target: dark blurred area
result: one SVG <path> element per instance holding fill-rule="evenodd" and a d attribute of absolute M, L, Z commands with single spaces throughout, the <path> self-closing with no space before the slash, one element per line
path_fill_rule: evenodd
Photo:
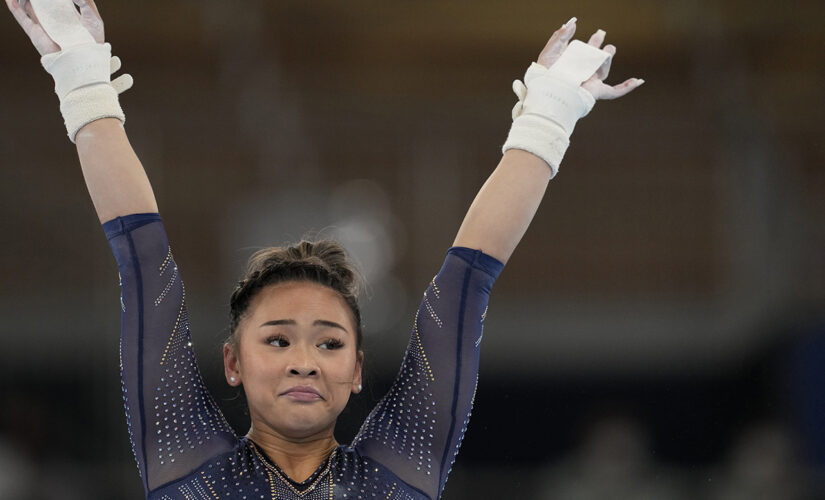
<path fill-rule="evenodd" d="M 149 174 L 187 286 L 191 323 L 204 378 L 240 433 L 248 426 L 243 399 L 223 382 L 220 348 L 226 332 L 229 294 L 247 256 L 258 248 L 318 233 L 341 239 L 359 261 L 371 286 L 363 300 L 368 372 L 365 389 L 340 418 L 339 440 L 348 441 L 399 368 L 420 293 L 435 274 L 473 196 L 500 158 L 515 98 L 510 90 L 554 30 L 575 14 L 581 39 L 602 27 L 618 49 L 609 82 L 642 76 L 647 84 L 616 102 L 602 102 L 578 125 L 565 160 L 534 222 L 494 289 L 485 331 L 480 380 L 473 418 L 443 498 L 791 500 L 825 498 L 825 155 L 822 94 L 825 2 L 806 0 L 785 4 L 763 1 L 495 2 L 178 1 L 134 2 L 99 0 L 108 39 L 137 83 L 122 98 L 130 137 Z M 119 291 L 116 267 L 89 201 L 74 150 L 65 134 L 52 84 L 27 38 L 8 13 L 0 16 L 0 161 L 3 165 L 0 261 L 0 499 L 143 498 L 124 422 L 118 375 Z"/>

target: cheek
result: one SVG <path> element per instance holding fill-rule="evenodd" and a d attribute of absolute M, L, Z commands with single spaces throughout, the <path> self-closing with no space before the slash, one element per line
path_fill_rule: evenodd
<path fill-rule="evenodd" d="M 242 351 L 239 359 L 241 368 L 242 375 L 247 379 L 258 379 L 265 377 L 270 379 L 283 371 L 283 365 L 286 361 L 284 356 L 267 356 L 261 350 L 248 349 Z"/>
<path fill-rule="evenodd" d="M 330 359 L 325 370 L 331 380 L 338 382 L 342 385 L 350 383 L 355 372 L 356 362 L 356 358 L 355 353 L 351 353 L 347 352 L 335 359 Z"/>

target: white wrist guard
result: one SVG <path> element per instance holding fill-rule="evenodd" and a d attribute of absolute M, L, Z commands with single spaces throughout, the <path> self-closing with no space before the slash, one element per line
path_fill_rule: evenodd
<path fill-rule="evenodd" d="M 41 62 L 46 71 L 51 74 L 55 82 L 55 91 L 60 100 L 60 107 L 70 140 L 74 143 L 77 132 L 88 123 L 102 118 L 113 117 L 125 123 L 125 116 L 119 104 L 118 94 L 132 86 L 132 77 L 124 74 L 112 83 L 110 74 L 120 69 L 120 59 L 111 56 L 111 46 L 107 43 L 103 44 L 97 43 L 83 25 L 73 3 L 65 0 L 30 0 L 42 27 L 53 41 L 61 47 L 61 51 L 43 56 Z"/>
<path fill-rule="evenodd" d="M 595 98 L 580 85 L 592 76 L 611 54 L 577 40 L 571 42 L 562 55 L 549 69 L 534 62 L 527 70 L 523 84 L 520 80 L 513 81 L 513 89 L 519 99 L 512 112 L 513 124 L 501 153 L 511 149 L 522 149 L 542 158 L 551 167 L 551 178 L 555 176 L 569 143 L 569 138 L 578 119 L 588 114 L 595 103 Z"/>

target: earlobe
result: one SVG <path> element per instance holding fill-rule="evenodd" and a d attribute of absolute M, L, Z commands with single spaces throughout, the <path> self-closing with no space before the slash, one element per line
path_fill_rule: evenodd
<path fill-rule="evenodd" d="M 363 351 L 358 351 L 357 356 L 353 381 L 353 387 L 352 391 L 355 395 L 362 391 L 362 371 L 364 359 L 364 355 Z"/>
<path fill-rule="evenodd" d="M 234 346 L 226 342 L 223 347 L 223 356 L 226 380 L 229 385 L 234 387 L 240 385 L 241 381 L 240 376 L 240 370 L 239 361 L 236 354 Z"/>

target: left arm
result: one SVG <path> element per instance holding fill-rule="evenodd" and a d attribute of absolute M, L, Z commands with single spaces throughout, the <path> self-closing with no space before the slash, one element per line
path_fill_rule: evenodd
<path fill-rule="evenodd" d="M 533 153 L 516 147 L 505 152 L 499 164 L 478 193 L 463 221 L 453 245 L 481 250 L 502 262 L 506 263 L 535 215 L 553 172 L 546 161 Z M 642 84 L 643 80 L 633 78 L 615 86 L 609 86 L 603 83 L 609 71 L 611 60 L 617 49 L 612 45 L 606 45 L 603 50 L 610 56 L 598 70 L 580 85 L 596 99 L 613 99 L 623 96 Z M 561 57 L 575 33 L 575 17 L 553 34 L 538 58 L 538 63 L 549 69 Z M 588 44 L 596 48 L 600 48 L 604 41 L 605 33 L 599 29 L 590 39 Z"/>
<path fill-rule="evenodd" d="M 532 219 L 553 172 L 541 157 L 517 147 L 506 152 L 499 165 L 477 195 L 459 231 L 454 244 L 439 272 L 428 285 L 415 318 L 408 348 L 398 376 L 388 392 L 369 414 L 352 445 L 363 455 L 383 465 L 403 481 L 432 499 L 440 498 L 468 422 L 477 384 L 479 353 L 490 290 L 496 278 Z M 554 34 L 538 61 L 548 67 L 560 57 L 575 32 L 574 22 Z M 607 87 L 598 78 L 606 77 L 606 68 L 602 66 L 586 83 L 594 94 L 606 99 L 608 90 L 619 95 L 639 85 L 630 80 L 618 87 Z M 603 34 L 596 34 L 590 43 L 598 47 L 602 44 Z M 531 101 L 526 100 L 525 110 L 532 113 Z"/>
<path fill-rule="evenodd" d="M 504 263 L 507 261 L 529 226 L 542 199 L 551 177 L 551 171 L 542 159 L 528 152 L 516 149 L 506 151 L 496 168 L 481 188 L 467 213 L 452 246 L 478 249 Z"/>
<path fill-rule="evenodd" d="M 371 412 L 353 442 L 353 446 L 363 455 L 383 465 L 403 481 L 433 499 L 440 497 L 463 437 L 473 404 L 477 381 L 483 326 L 490 290 L 502 267 L 501 263 L 480 251 L 463 248 L 453 248 L 448 251 L 443 267 L 427 286 L 413 324 L 412 333 L 401 368 L 391 388 Z"/>

